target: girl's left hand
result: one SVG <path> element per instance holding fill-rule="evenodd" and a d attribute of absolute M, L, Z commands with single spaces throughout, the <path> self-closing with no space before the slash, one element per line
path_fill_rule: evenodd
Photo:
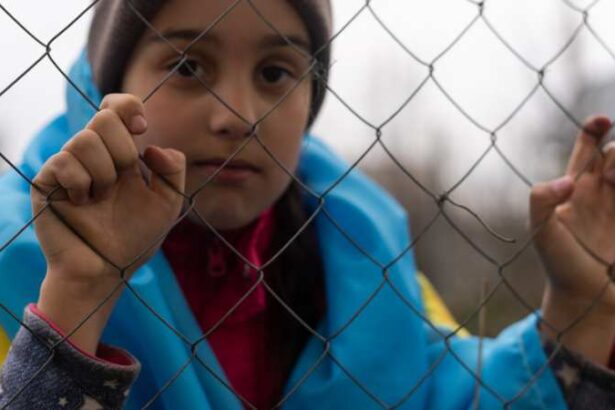
<path fill-rule="evenodd" d="M 560 340 L 567 347 L 600 364 L 607 364 L 615 336 L 615 289 L 610 268 L 615 262 L 615 145 L 608 144 L 601 155 L 599 144 L 612 125 L 607 117 L 597 116 L 588 120 L 577 140 L 569 161 L 565 176 L 550 182 L 537 184 L 533 187 L 530 200 L 530 216 L 532 228 L 536 230 L 535 244 L 547 270 L 548 278 L 542 306 L 544 323 L 541 324 L 541 331 L 548 337 Z"/>

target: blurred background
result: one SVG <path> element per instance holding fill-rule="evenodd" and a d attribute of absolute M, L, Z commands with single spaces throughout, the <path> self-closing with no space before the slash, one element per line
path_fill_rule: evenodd
<path fill-rule="evenodd" d="M 531 0 L 473 2 L 468 0 L 372 0 L 367 8 L 364 0 L 333 0 L 336 31 L 329 95 L 312 132 L 328 141 L 338 152 L 388 189 L 409 211 L 413 235 L 419 239 L 414 248 L 419 267 L 429 277 L 459 321 L 468 321 L 468 329 L 477 332 L 477 309 L 483 296 L 493 290 L 494 295 L 485 306 L 486 334 L 494 335 L 505 325 L 526 315 L 529 308 L 539 307 L 544 273 L 528 238 L 528 199 L 531 184 L 561 175 L 580 122 L 593 111 L 615 116 L 615 27 L 612 23 L 615 7 L 613 1 Z M 46 57 L 14 85 L 9 86 L 46 51 L 7 15 L 8 11 L 45 44 L 70 23 L 90 3 L 83 0 L 44 1 L 1 0 L 0 11 L 0 151 L 16 165 L 30 138 L 50 119 L 64 110 L 65 79 Z M 66 71 L 83 47 L 91 14 L 87 13 L 52 42 L 50 55 Z M 436 199 L 445 192 L 458 206 L 445 202 L 440 215 Z M 383 145 L 373 145 L 379 128 Z M 502 274 L 517 295 L 501 283 Z M 6 164 L 0 161 L 0 172 L 11 172 Z"/>

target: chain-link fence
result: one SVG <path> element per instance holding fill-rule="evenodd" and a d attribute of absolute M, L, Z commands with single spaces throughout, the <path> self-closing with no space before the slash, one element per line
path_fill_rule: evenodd
<path fill-rule="evenodd" d="M 170 323 L 166 314 L 149 306 L 148 298 L 140 294 L 129 280 L 130 270 L 164 240 L 171 227 L 151 243 L 144 244 L 141 252 L 130 256 L 131 263 L 119 265 L 94 246 L 91 238 L 70 224 L 54 204 L 59 189 L 47 193 L 36 186 L 28 172 L 21 169 L 17 161 L 0 152 L 1 159 L 10 167 L 7 172 L 17 174 L 31 186 L 46 196 L 45 206 L 18 230 L 1 236 L 0 255 L 8 250 L 44 213 L 52 213 L 109 265 L 114 267 L 121 280 L 113 290 L 98 302 L 98 307 L 83 318 L 77 327 L 70 330 L 62 340 L 47 344 L 49 359 L 23 386 L 7 406 L 22 394 L 28 394 L 28 388 L 49 366 L 59 345 L 67 340 L 124 287 L 131 297 L 146 308 L 161 328 L 167 329 L 191 351 L 190 356 L 157 391 L 152 391 L 148 401 L 140 404 L 146 408 L 155 404 L 193 362 L 205 369 L 249 408 L 255 408 L 199 354 L 198 350 L 252 294 L 264 288 L 268 299 L 280 305 L 312 338 L 322 345 L 322 355 L 275 406 L 283 406 L 320 365 L 325 360 L 331 360 L 375 405 L 385 408 L 401 407 L 425 385 L 446 355 L 454 357 L 475 380 L 477 391 L 484 390 L 495 396 L 505 408 L 515 404 L 533 385 L 550 364 L 549 360 L 513 398 L 502 398 L 494 387 L 481 380 L 480 363 L 467 363 L 449 346 L 461 331 L 484 314 L 485 307 L 499 290 L 506 289 L 512 294 L 516 305 L 528 314 L 536 311 L 535 300 L 530 301 L 512 282 L 510 267 L 530 252 L 533 240 L 540 227 L 525 237 L 510 237 L 497 231 L 473 208 L 453 199 L 453 195 L 488 157 L 495 155 L 529 189 L 535 184 L 501 147 L 500 135 L 538 93 L 543 93 L 579 132 L 583 130 L 583 122 L 553 92 L 546 82 L 552 68 L 582 33 L 591 35 L 598 46 L 615 59 L 615 53 L 609 43 L 592 24 L 592 12 L 601 2 L 595 1 L 581 6 L 566 0 L 561 2 L 578 16 L 578 22 L 561 47 L 542 65 L 536 65 L 519 52 L 491 20 L 487 12 L 491 2 L 466 0 L 473 9 L 473 17 L 446 46 L 429 59 L 422 58 L 390 28 L 374 6 L 377 1 L 365 1 L 346 22 L 337 22 L 338 29 L 323 47 L 311 54 L 286 37 L 261 12 L 256 3 L 250 0 L 232 1 L 219 16 L 184 47 L 179 48 L 133 6 L 131 11 L 147 26 L 147 35 L 155 38 L 175 56 L 174 66 L 158 84 L 140 97 L 146 106 L 179 70 L 189 70 L 203 88 L 231 113 L 242 121 L 249 132 L 233 154 L 210 176 L 202 180 L 192 192 L 175 192 L 187 204 L 174 226 L 189 216 L 206 227 L 247 266 L 257 273 L 257 278 L 246 293 L 239 298 L 221 319 L 196 340 L 184 334 Z M 269 259 L 258 265 L 241 252 L 201 214 L 198 208 L 201 193 L 249 144 L 257 144 L 284 172 L 310 202 L 316 204 L 301 225 Z M 193 48 L 239 7 L 249 7 L 267 27 L 303 58 L 307 68 L 290 88 L 256 122 L 247 119 L 211 87 L 188 62 Z M 338 330 L 325 336 L 306 321 L 268 281 L 268 269 L 279 260 L 294 241 L 311 230 L 317 217 L 327 219 L 361 256 L 379 268 L 382 275 L 372 293 Z M 276 156 L 260 133 L 260 125 L 279 108 L 303 81 L 314 77 L 326 90 L 327 97 L 344 106 L 354 119 L 372 130 L 371 142 L 334 183 L 321 192 L 316 192 L 300 179 L 295 169 L 289 169 Z M 386 401 L 353 374 L 331 349 L 331 343 L 360 317 L 382 290 L 389 288 L 407 309 L 443 340 L 448 348 L 416 382 L 408 385 L 405 394 L 393 402 Z M 376 148 L 384 152 L 388 164 L 404 175 L 404 183 L 425 197 L 435 210 L 415 232 L 403 252 L 391 260 L 380 261 L 339 223 L 327 207 L 327 198 Z M 449 332 L 434 324 L 421 308 L 404 296 L 390 276 L 390 268 L 414 250 L 437 223 L 444 223 L 455 231 L 482 259 L 496 275 L 490 286 L 480 285 L 480 299 L 465 315 L 458 327 Z M 385 31 L 392 45 L 400 48 L 413 63 L 420 66 L 420 80 L 404 101 L 382 121 L 375 123 L 353 108 L 324 78 L 329 67 L 320 67 L 318 57 L 360 17 L 371 19 Z M 435 86 L 441 93 L 443 104 L 450 104 L 491 143 L 462 176 L 441 191 L 436 190 L 400 159 L 399 153 L 386 142 L 387 125 L 397 118 L 427 85 Z M 438 75 L 441 62 L 462 43 L 470 31 L 479 25 L 487 29 L 491 36 L 535 78 L 533 86 L 504 119 L 494 126 L 487 126 L 457 101 Z M 43 61 L 49 61 L 91 108 L 94 115 L 100 107 L 59 65 L 53 55 L 54 45 L 59 38 L 102 0 L 90 4 L 65 27 L 48 40 L 39 38 L 1 3 L 0 10 L 41 47 L 41 53 L 26 70 L 12 80 L 0 93 L 1 98 Z M 489 235 L 491 241 L 516 244 L 514 250 L 505 257 L 495 256 L 473 237 L 455 215 L 470 219 Z M 583 314 L 565 329 L 555 329 L 559 340 L 576 323 L 583 320 L 609 289 L 612 280 L 605 274 L 603 285 Z M 0 306 L 16 323 L 27 327 L 20 319 L 21 313 L 10 309 L 0 299 Z M 603 265 L 605 273 L 610 273 L 611 261 L 602 260 L 579 240 L 589 255 Z M 478 332 L 484 334 L 484 316 Z M 481 395 L 476 394 L 474 403 L 477 407 Z M 592 161 L 604 154 L 597 150 Z"/>

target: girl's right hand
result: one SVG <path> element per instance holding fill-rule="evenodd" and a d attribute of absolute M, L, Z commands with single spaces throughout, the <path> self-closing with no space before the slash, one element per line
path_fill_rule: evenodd
<path fill-rule="evenodd" d="M 45 163 L 34 181 L 39 190 L 33 187 L 31 191 L 32 208 L 35 215 L 44 207 L 50 192 L 52 206 L 67 223 L 62 222 L 51 209 L 45 209 L 35 221 L 35 229 L 47 262 L 47 273 L 41 291 L 38 307 L 67 332 L 73 329 L 69 326 L 78 324 L 77 317 L 68 318 L 67 310 L 84 313 L 98 304 L 118 286 L 121 280 L 120 271 L 101 258 L 99 254 L 121 269 L 128 267 L 126 274 L 132 273 L 156 251 L 165 233 L 169 230 L 181 211 L 183 197 L 176 191 L 183 192 L 185 179 L 185 156 L 179 151 L 150 146 L 143 153 L 144 162 L 151 172 L 149 177 L 144 176 L 139 165 L 139 154 L 132 136 L 146 132 L 143 103 L 136 97 L 128 94 L 111 94 L 104 99 L 98 112 L 84 129 L 69 140 L 62 150 Z M 88 350 L 96 346 L 97 338 L 93 346 L 80 346 Z M 90 245 L 78 237 L 73 230 L 79 233 Z M 106 313 L 100 320 L 106 323 Z M 158 176 L 164 177 L 173 187 Z M 139 260 L 131 264 L 140 255 Z"/>

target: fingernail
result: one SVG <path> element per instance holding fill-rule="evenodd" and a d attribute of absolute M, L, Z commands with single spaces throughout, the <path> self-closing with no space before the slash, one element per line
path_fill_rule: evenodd
<path fill-rule="evenodd" d="M 606 129 L 611 127 L 612 124 L 611 123 L 610 119 L 606 117 L 598 117 L 600 118 L 596 119 L 595 124 L 602 129 Z"/>
<path fill-rule="evenodd" d="M 551 183 L 551 189 L 559 196 L 563 195 L 569 192 L 569 191 L 573 184 L 572 180 L 569 176 L 565 176 L 555 180 Z"/>
<path fill-rule="evenodd" d="M 604 133 L 608 131 L 611 128 L 612 124 L 609 118 L 600 116 L 593 119 L 591 122 L 587 123 L 587 127 L 586 132 L 590 135 L 595 138 L 602 138 Z"/>
<path fill-rule="evenodd" d="M 135 115 L 131 120 L 131 131 L 135 133 L 141 133 L 145 131 L 147 127 L 147 122 L 144 116 L 142 115 Z"/>

